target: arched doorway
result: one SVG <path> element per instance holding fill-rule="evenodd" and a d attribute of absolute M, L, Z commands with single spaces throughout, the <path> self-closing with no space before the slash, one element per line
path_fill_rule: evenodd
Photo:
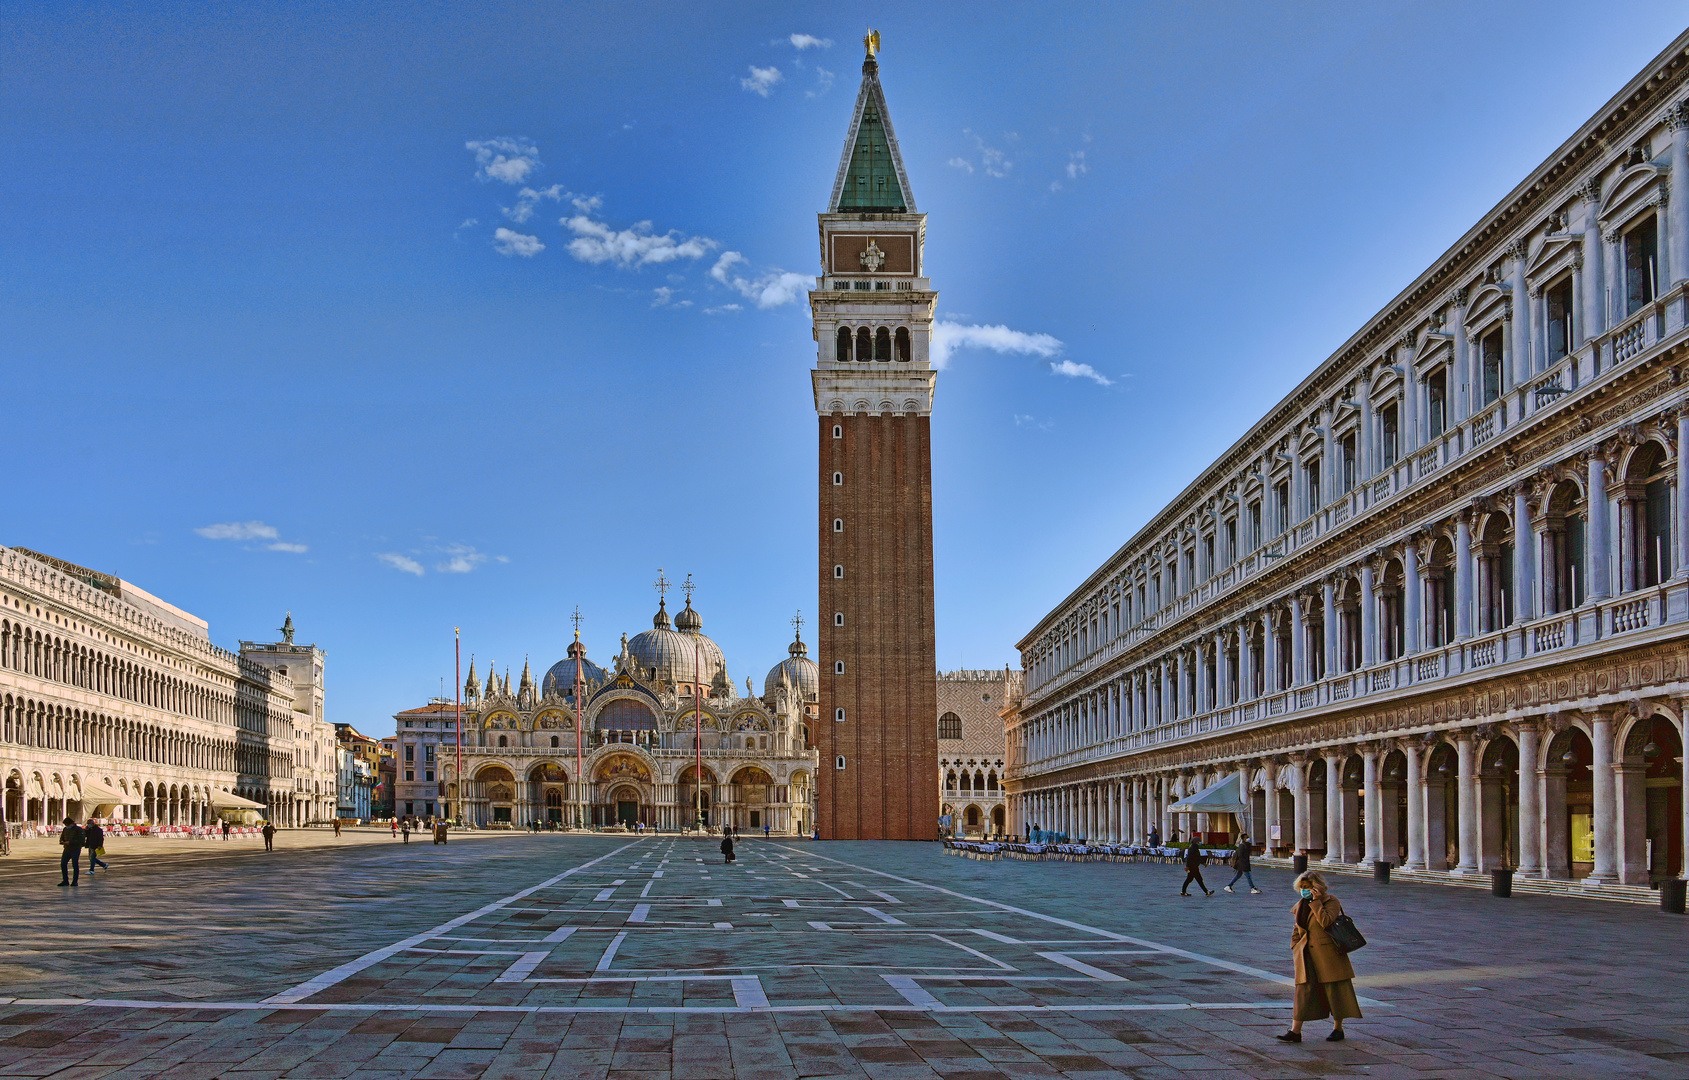
<path fill-rule="evenodd" d="M 612 789 L 606 799 L 606 807 L 612 823 L 631 829 L 642 820 L 641 813 L 640 790 L 632 784 L 622 783 Z"/>
<path fill-rule="evenodd" d="M 554 762 L 543 762 L 530 769 L 528 778 L 533 789 L 535 801 L 543 803 L 543 820 L 548 824 L 561 825 L 565 820 L 565 807 L 568 800 L 568 777 L 563 767 Z"/>
<path fill-rule="evenodd" d="M 1456 758 L 1454 749 L 1448 743 L 1438 743 L 1427 755 L 1422 783 L 1424 804 L 1427 870 L 1446 871 L 1458 861 L 1457 845 L 1458 841 L 1458 790 L 1455 782 Z"/>
<path fill-rule="evenodd" d="M 1576 881 L 1593 872 L 1594 861 L 1592 744 L 1583 730 L 1573 726 L 1557 733 L 1550 742 L 1543 760 L 1544 864 L 1546 878 Z"/>
<path fill-rule="evenodd" d="M 644 808 L 650 804 L 650 772 L 642 760 L 630 753 L 618 753 L 602 761 L 596 769 L 598 795 L 593 810 L 593 823 L 600 825 L 630 824 L 646 820 Z"/>
<path fill-rule="evenodd" d="M 1480 761 L 1478 780 L 1479 846 L 1478 858 L 1480 868 L 1485 871 L 1517 866 L 1519 859 L 1519 762 L 1517 746 L 1510 737 L 1498 735 L 1485 746 Z"/>
<path fill-rule="evenodd" d="M 677 826 L 688 827 L 697 823 L 708 825 L 713 823 L 714 816 L 713 797 L 717 779 L 709 768 L 703 768 L 701 784 L 697 765 L 689 765 L 681 773 L 677 783 Z"/>
<path fill-rule="evenodd" d="M 476 775 L 471 802 L 474 808 L 472 812 L 482 825 L 512 825 L 516 791 L 514 775 L 504 766 L 490 765 L 480 770 Z"/>
<path fill-rule="evenodd" d="M 1656 885 L 1660 881 L 1683 874 L 1682 743 L 1674 723 L 1663 715 L 1636 720 L 1624 737 L 1621 757 L 1616 769 L 1617 779 L 1620 880 L 1625 884 Z"/>
<path fill-rule="evenodd" d="M 736 829 L 748 828 L 755 831 L 775 824 L 770 818 L 771 809 L 769 804 L 774 801 L 773 778 L 762 769 L 753 766 L 741 769 L 734 776 L 728 794 L 732 801 L 731 816 Z"/>

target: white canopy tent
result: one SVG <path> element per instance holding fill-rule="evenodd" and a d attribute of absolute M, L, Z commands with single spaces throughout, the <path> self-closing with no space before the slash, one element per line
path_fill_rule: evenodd
<path fill-rule="evenodd" d="M 81 781 L 82 806 L 85 814 L 97 814 L 106 808 L 129 805 L 131 801 L 130 797 L 105 786 L 99 782 L 85 779 Z"/>
<path fill-rule="evenodd" d="M 265 805 L 225 791 L 212 790 L 210 800 L 211 806 L 216 810 L 239 810 L 250 809 L 263 810 L 268 809 Z"/>
<path fill-rule="evenodd" d="M 1202 791 L 1168 808 L 1171 813 L 1209 814 L 1231 814 L 1236 817 L 1239 831 L 1243 833 L 1252 833 L 1248 821 L 1251 809 L 1242 786 L 1240 773 L 1231 773 Z"/>

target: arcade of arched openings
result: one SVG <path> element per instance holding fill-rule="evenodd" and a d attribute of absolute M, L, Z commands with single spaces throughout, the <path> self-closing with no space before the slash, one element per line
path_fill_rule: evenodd
<path fill-rule="evenodd" d="M 1604 136 L 1573 140 L 1440 262 L 1310 375 L 1021 640 L 1028 688 L 1005 709 L 1011 831 L 1037 825 L 1071 835 L 1140 843 L 1151 829 L 1226 839 L 1246 830 L 1259 848 L 1344 864 L 1382 860 L 1428 873 L 1475 874 L 1507 866 L 1528 877 L 1641 889 L 1684 874 L 1687 837 L 1683 768 L 1689 661 L 1689 368 L 1689 95 L 1683 68 L 1663 77 L 1650 69 L 1582 130 Z"/>
<path fill-rule="evenodd" d="M 291 680 L 209 642 L 205 623 L 111 576 L 33 552 L 0 547 L 0 778 L 4 782 L 3 809 L 6 823 L 45 826 L 90 816 L 165 825 L 206 825 L 223 816 L 267 816 L 279 824 L 299 824 L 333 802 L 333 791 L 321 805 L 295 790 L 294 687 Z"/>

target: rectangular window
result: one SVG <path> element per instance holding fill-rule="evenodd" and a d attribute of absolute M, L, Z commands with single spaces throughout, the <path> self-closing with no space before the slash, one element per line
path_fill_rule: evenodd
<path fill-rule="evenodd" d="M 1321 461 L 1316 457 L 1306 464 L 1306 497 L 1307 501 L 1305 517 L 1310 516 L 1324 504 L 1321 480 Z"/>
<path fill-rule="evenodd" d="M 436 744 L 429 744 L 425 746 L 425 761 L 431 764 L 435 761 L 436 751 Z"/>
<path fill-rule="evenodd" d="M 404 727 L 409 728 L 414 728 L 414 721 L 410 720 L 406 720 L 404 723 Z"/>
<path fill-rule="evenodd" d="M 414 770 L 407 769 L 405 772 L 405 781 L 414 781 L 415 777 Z"/>
<path fill-rule="evenodd" d="M 1480 343 L 1480 350 L 1482 373 L 1480 407 L 1487 406 L 1495 402 L 1499 397 L 1502 384 L 1502 332 L 1499 327 L 1484 335 Z"/>
<path fill-rule="evenodd" d="M 1228 565 L 1236 560 L 1238 556 L 1237 525 L 1236 519 L 1227 520 L 1225 527 L 1226 544 L 1224 554 L 1224 559 Z"/>
<path fill-rule="evenodd" d="M 1548 327 L 1546 360 L 1550 365 L 1570 354 L 1573 348 L 1574 318 L 1573 283 L 1569 276 L 1546 289 L 1545 302 Z"/>
<path fill-rule="evenodd" d="M 1442 435 L 1446 429 L 1447 413 L 1447 368 L 1440 368 L 1429 376 L 1426 383 L 1428 404 L 1427 427 L 1428 438 L 1434 439 Z"/>
<path fill-rule="evenodd" d="M 1386 467 L 1393 465 L 1398 459 L 1399 451 L 1399 432 L 1398 407 L 1394 402 L 1383 407 L 1380 414 L 1382 434 L 1381 442 L 1382 452 L 1382 465 Z"/>
<path fill-rule="evenodd" d="M 415 745 L 411 744 L 406 744 L 404 751 L 404 760 L 407 762 L 414 762 Z"/>
<path fill-rule="evenodd" d="M 1217 567 L 1215 539 L 1212 535 L 1203 538 L 1203 556 L 1205 577 L 1212 577 Z"/>
<path fill-rule="evenodd" d="M 1258 500 L 1249 504 L 1248 513 L 1248 531 L 1247 536 L 1249 550 L 1254 550 L 1260 547 L 1262 542 L 1262 523 L 1261 504 Z"/>
<path fill-rule="evenodd" d="M 435 780 L 434 770 L 430 769 L 425 771 L 425 781 L 430 782 Z"/>
<path fill-rule="evenodd" d="M 1276 530 L 1281 533 L 1289 529 L 1290 523 L 1290 503 L 1289 482 L 1282 482 L 1274 487 L 1276 512 L 1275 519 Z"/>
<path fill-rule="evenodd" d="M 1352 490 L 1356 482 L 1356 464 L 1357 442 L 1356 434 L 1352 432 L 1343 438 L 1340 445 L 1341 455 L 1341 475 L 1344 492 Z"/>
<path fill-rule="evenodd" d="M 1193 588 L 1197 581 L 1195 565 L 1196 561 L 1196 552 L 1192 550 L 1184 553 L 1184 579 L 1187 583 L 1186 589 Z"/>
<path fill-rule="evenodd" d="M 1626 316 L 1634 313 L 1653 300 L 1657 294 L 1657 226 L 1655 217 L 1649 216 L 1646 222 L 1626 233 L 1623 240 L 1625 282 Z"/>

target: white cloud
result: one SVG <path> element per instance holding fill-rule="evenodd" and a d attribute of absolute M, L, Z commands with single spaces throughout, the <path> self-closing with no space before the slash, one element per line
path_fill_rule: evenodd
<path fill-rule="evenodd" d="M 1003 325 L 965 325 L 941 319 L 933 324 L 930 346 L 930 358 L 934 368 L 945 369 L 953 350 L 965 347 L 985 348 L 1003 354 L 1034 355 L 1046 359 L 1059 355 L 1064 344 L 1052 335 L 1013 330 Z"/>
<path fill-rule="evenodd" d="M 777 67 L 759 68 L 750 64 L 751 78 L 741 78 L 740 82 L 743 89 L 757 94 L 765 98 L 769 97 L 772 87 L 782 81 L 784 77 Z"/>
<path fill-rule="evenodd" d="M 980 167 L 988 176 L 1002 178 L 1007 176 L 1014 166 L 1014 162 L 1006 156 L 1006 151 L 987 144 L 985 140 L 969 129 L 964 129 L 963 133 L 972 139 L 979 157 Z M 963 158 L 952 158 L 949 163 L 953 166 L 964 168 L 973 173 L 972 163 Z M 1012 142 L 1018 139 L 1018 135 L 1014 133 L 1005 133 L 1005 138 Z"/>
<path fill-rule="evenodd" d="M 727 251 L 722 254 L 710 271 L 710 277 L 756 303 L 759 308 L 766 309 L 780 306 L 794 301 L 803 296 L 811 279 L 800 274 L 774 269 L 753 278 L 747 278 L 735 273 L 735 267 L 748 262 L 739 252 Z"/>
<path fill-rule="evenodd" d="M 1052 181 L 1049 186 L 1049 190 L 1053 193 L 1062 190 L 1062 184 L 1058 181 Z"/>
<path fill-rule="evenodd" d="M 1070 159 L 1066 166 L 1066 174 L 1069 179 L 1076 179 L 1088 173 L 1089 169 L 1086 159 L 1086 151 L 1082 149 L 1070 153 Z"/>
<path fill-rule="evenodd" d="M 436 565 L 435 569 L 440 572 L 449 573 L 468 573 L 487 560 L 488 556 L 467 545 L 453 544 L 443 550 L 447 560 Z"/>
<path fill-rule="evenodd" d="M 587 214 L 595 212 L 602 206 L 603 201 L 602 197 L 597 195 L 588 197 L 576 196 L 571 199 L 572 204 L 580 213 Z"/>
<path fill-rule="evenodd" d="M 423 577 L 425 571 L 422 565 L 415 560 L 398 553 L 378 553 L 375 557 L 383 563 L 401 571 Z"/>
<path fill-rule="evenodd" d="M 719 245 L 707 237 L 682 238 L 675 229 L 662 234 L 653 233 L 651 221 L 639 222 L 627 229 L 615 230 L 605 223 L 591 218 L 584 212 L 559 222 L 577 235 L 568 245 L 570 253 L 578 260 L 596 264 L 610 262 L 625 268 L 670 262 L 679 259 L 698 259 Z M 598 202 L 590 199 L 588 209 L 596 209 Z"/>
<path fill-rule="evenodd" d="M 975 170 L 971 162 L 961 157 L 954 157 L 948 160 L 947 164 L 952 167 L 964 170 L 971 175 Z"/>
<path fill-rule="evenodd" d="M 713 315 L 717 314 L 738 312 L 742 309 L 741 305 L 734 303 L 729 303 L 721 306 L 702 309 L 705 314 Z"/>
<path fill-rule="evenodd" d="M 674 291 L 671 287 L 664 286 L 653 289 L 654 297 L 651 306 L 656 307 L 664 306 L 668 305 L 671 301 Z"/>
<path fill-rule="evenodd" d="M 1028 427 L 1043 431 L 1050 430 L 1054 424 L 1050 421 L 1041 421 L 1033 415 L 1023 414 L 1013 414 L 1013 420 L 1016 427 Z"/>
<path fill-rule="evenodd" d="M 505 216 L 514 222 L 521 223 L 526 222 L 531 217 L 538 202 L 543 199 L 560 201 L 569 195 L 563 191 L 562 184 L 554 184 L 549 188 L 541 190 L 525 187 L 519 191 L 515 207 L 500 208 Z"/>
<path fill-rule="evenodd" d="M 494 232 L 495 248 L 500 254 L 508 256 L 518 255 L 524 257 L 531 257 L 544 250 L 545 246 L 536 236 L 523 234 L 501 227 Z"/>
<path fill-rule="evenodd" d="M 813 89 L 806 91 L 806 97 L 815 98 L 827 93 L 832 87 L 836 75 L 832 71 L 816 66 L 815 70 L 817 86 Z"/>
<path fill-rule="evenodd" d="M 217 540 L 276 540 L 279 534 L 277 529 L 260 521 L 250 521 L 213 524 L 193 530 L 202 537 Z"/>
<path fill-rule="evenodd" d="M 1058 362 L 1051 362 L 1049 366 L 1052 373 L 1074 378 L 1087 378 L 1103 386 L 1112 385 L 1112 380 L 1096 371 L 1091 365 L 1064 359 Z"/>
<path fill-rule="evenodd" d="M 304 544 L 277 541 L 266 546 L 268 550 L 292 553 L 304 553 L 309 550 L 308 546 Z"/>
<path fill-rule="evenodd" d="M 474 226 L 478 224 L 478 218 L 471 217 L 462 222 L 455 231 L 460 231 Z"/>
<path fill-rule="evenodd" d="M 491 139 L 466 141 L 465 148 L 475 154 L 477 165 L 476 178 L 483 181 L 496 180 L 513 185 L 523 183 L 539 165 L 537 148 L 523 138 L 496 137 Z"/>
<path fill-rule="evenodd" d="M 808 34 L 792 33 L 789 38 L 791 45 L 800 51 L 811 48 L 830 48 L 833 43 L 831 39 L 819 38 Z"/>

